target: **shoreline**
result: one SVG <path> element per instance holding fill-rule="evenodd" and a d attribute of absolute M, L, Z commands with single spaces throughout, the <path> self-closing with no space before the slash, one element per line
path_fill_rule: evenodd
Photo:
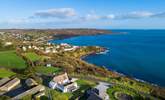
<path fill-rule="evenodd" d="M 164 89 L 164 86 L 161 86 L 157 84 L 150 82 L 137 78 L 133 76 L 133 77 L 125 74 L 121 72 L 116 71 L 112 69 L 110 69 L 105 66 L 99 66 L 102 67 L 103 67 L 109 71 L 116 73 L 122 77 L 126 77 L 137 81 L 140 82 L 152 85 L 153 86 L 163 87 Z M 92 54 L 88 54 L 84 56 L 81 57 L 81 61 L 82 60 L 88 63 L 93 64 L 93 63 L 91 63 L 85 60 L 85 57 L 92 55 L 99 55 L 101 54 L 93 53 Z M 95 66 L 99 67 L 98 65 Z M 96 64 L 94 64 L 94 65 L 95 65 Z"/>
<path fill-rule="evenodd" d="M 108 33 L 104 32 L 106 33 L 101 33 L 87 34 L 57 34 L 53 35 L 53 38 L 46 41 L 48 41 L 49 42 L 53 40 L 62 40 L 76 37 L 83 36 L 90 36 L 103 35 L 115 35 L 126 34 L 122 32 L 112 32 L 114 31 Z"/>
<path fill-rule="evenodd" d="M 111 70 L 109 69 L 105 66 L 106 69 L 111 72 L 119 74 L 122 78 L 123 76 L 137 81 L 140 82 L 151 85 L 152 86 L 154 86 L 164 88 L 165 86 L 161 86 L 157 84 L 150 82 L 146 81 L 142 79 L 137 78 L 133 76 L 133 77 L 129 75 L 127 75 L 123 73 L 116 71 L 112 69 Z M 97 33 L 99 34 L 95 34 L 81 35 L 70 35 L 68 38 L 68 36 L 63 34 L 63 38 L 60 38 L 56 39 L 58 38 L 47 41 L 53 43 L 55 43 L 50 41 L 54 40 L 52 41 L 61 40 L 62 40 L 71 38 L 79 36 L 88 36 L 103 35 L 108 35 L 105 33 L 106 34 L 102 33 L 104 34 Z M 80 59 L 88 63 L 93 64 L 87 61 L 83 59 L 86 57 L 92 55 L 100 55 L 101 54 L 102 56 L 101 52 L 105 52 L 107 49 L 109 53 L 110 52 L 109 49 L 103 47 L 104 49 L 105 50 L 98 53 L 97 52 L 88 54 L 81 57 Z M 114 35 L 115 34 L 115 35 L 120 34 L 122 33 L 114 33 L 113 32 L 109 34 L 113 35 L 112 34 Z M 95 66 L 100 67 L 98 65 Z"/>
<path fill-rule="evenodd" d="M 121 72 L 116 71 L 112 69 L 110 69 L 105 66 L 102 66 L 109 71 L 119 74 L 122 78 L 122 76 L 138 81 L 139 82 L 141 82 L 152 85 L 153 86 L 163 87 L 164 89 L 165 86 L 161 86 L 157 84 L 143 80 L 144 79 L 140 79 L 134 76 L 127 75 Z M 88 54 L 80 58 L 82 59 L 82 60 L 86 62 L 91 64 L 91 63 L 85 60 L 85 57 L 93 55 L 101 55 L 99 54 L 103 55 L 100 53 L 91 53 L 93 54 Z M 100 67 L 98 65 L 95 66 Z M 106 52 L 106 49 L 105 50 Z M 108 52 L 109 52 L 109 51 L 108 50 Z M 93 63 L 92 62 L 92 64 L 93 64 Z M 94 65 L 95 65 L 95 64 L 94 63 Z"/>

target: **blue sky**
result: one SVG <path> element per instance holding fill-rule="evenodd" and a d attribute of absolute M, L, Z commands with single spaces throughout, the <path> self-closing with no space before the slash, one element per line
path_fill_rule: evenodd
<path fill-rule="evenodd" d="M 165 0 L 1 0 L 0 3 L 0 28 L 91 28 L 122 29 L 158 29 L 165 29 Z"/>

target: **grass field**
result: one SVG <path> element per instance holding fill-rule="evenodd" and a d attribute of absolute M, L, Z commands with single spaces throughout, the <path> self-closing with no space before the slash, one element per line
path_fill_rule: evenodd
<path fill-rule="evenodd" d="M 111 100 L 116 100 L 119 98 L 115 95 L 118 93 L 121 93 L 129 95 L 133 97 L 133 99 L 137 100 L 139 100 L 135 98 L 141 98 L 141 97 L 138 92 L 130 88 L 121 86 L 114 86 L 109 88 L 108 87 L 107 92 Z"/>
<path fill-rule="evenodd" d="M 11 71 L 4 69 L 0 69 L 0 78 L 9 77 L 13 76 L 14 74 L 15 76 L 15 73 Z"/>
<path fill-rule="evenodd" d="M 69 98 L 73 95 L 70 93 L 63 93 L 57 90 L 49 89 L 51 88 L 46 88 L 46 96 L 50 97 L 49 96 L 51 95 L 52 100 L 69 100 Z M 40 100 L 48 100 L 46 97 L 46 99 L 43 97 L 42 96 Z"/>
<path fill-rule="evenodd" d="M 3 51 L 5 52 L 0 52 L 0 67 L 4 67 L 13 68 L 21 69 L 26 68 L 26 64 L 24 60 L 20 57 L 16 55 L 15 51 Z"/>
<path fill-rule="evenodd" d="M 57 73 L 61 71 L 61 69 L 56 67 L 51 67 L 41 66 L 37 66 L 36 69 L 37 72 L 44 74 L 50 74 Z"/>
<path fill-rule="evenodd" d="M 41 56 L 40 56 L 33 52 L 27 52 L 29 53 L 25 53 L 25 55 L 27 58 L 28 59 L 33 62 L 41 59 Z"/>

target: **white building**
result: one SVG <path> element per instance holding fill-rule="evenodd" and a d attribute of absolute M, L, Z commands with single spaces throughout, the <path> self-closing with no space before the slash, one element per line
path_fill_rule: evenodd
<path fill-rule="evenodd" d="M 65 51 L 71 51 L 75 50 L 79 48 L 79 46 L 70 46 L 72 47 L 68 47 L 63 50 Z"/>
<path fill-rule="evenodd" d="M 14 43 L 10 42 L 6 42 L 5 45 L 6 46 L 12 45 Z"/>
<path fill-rule="evenodd" d="M 49 86 L 50 88 L 54 89 L 58 89 L 62 91 L 63 92 L 72 92 L 78 89 L 77 83 L 75 82 L 71 82 L 68 77 L 67 73 L 65 73 L 54 77 L 52 81 L 50 81 Z"/>
<path fill-rule="evenodd" d="M 51 52 L 50 48 L 46 47 L 45 52 L 46 53 L 50 53 Z"/>
<path fill-rule="evenodd" d="M 33 46 L 28 46 L 29 49 L 33 48 L 31 47 Z"/>
<path fill-rule="evenodd" d="M 56 49 L 59 49 L 61 47 L 58 45 L 57 44 Z"/>
<path fill-rule="evenodd" d="M 47 65 L 46 63 L 46 67 L 51 67 L 52 65 L 48 63 Z"/>
<path fill-rule="evenodd" d="M 24 46 L 22 47 L 23 51 L 26 51 L 28 49 Z"/>
<path fill-rule="evenodd" d="M 60 45 L 65 47 L 66 46 L 71 46 L 69 44 L 65 43 L 61 43 Z"/>

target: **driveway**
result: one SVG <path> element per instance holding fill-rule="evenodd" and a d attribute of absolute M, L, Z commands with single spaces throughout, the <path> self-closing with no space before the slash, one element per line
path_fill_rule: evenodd
<path fill-rule="evenodd" d="M 103 82 L 99 82 L 99 84 L 94 88 L 97 88 L 99 91 L 99 96 L 104 100 L 109 100 L 109 96 L 106 92 L 107 90 L 111 85 L 111 84 Z"/>

